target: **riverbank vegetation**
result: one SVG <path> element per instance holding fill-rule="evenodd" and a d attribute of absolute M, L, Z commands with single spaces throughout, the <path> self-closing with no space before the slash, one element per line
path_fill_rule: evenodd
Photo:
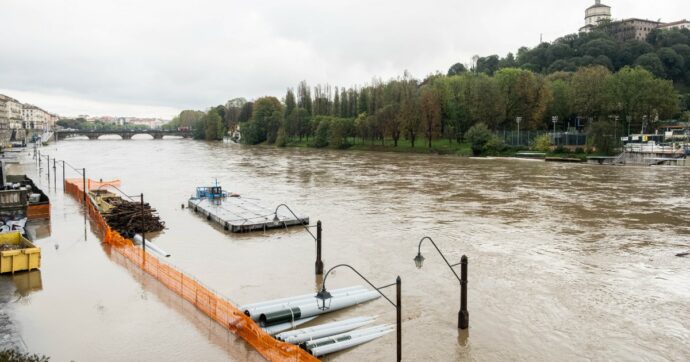
<path fill-rule="evenodd" d="M 672 81 L 682 82 L 682 78 L 663 79 L 669 74 L 677 74 L 669 64 L 662 74 L 644 62 L 633 61 L 657 46 L 660 53 L 668 53 L 667 48 L 685 54 L 682 42 L 690 40 L 685 32 L 655 32 L 653 43 L 630 55 L 632 43 L 612 44 L 606 34 L 597 32 L 567 37 L 531 50 L 521 49 L 517 58 L 480 58 L 473 70 L 459 64 L 453 65 L 447 74 L 433 74 L 420 81 L 407 73 L 386 82 L 376 78 L 369 84 L 358 87 L 332 87 L 328 84 L 311 87 L 304 81 L 287 91 L 282 100 L 269 95 L 249 102 L 239 98 L 205 112 L 184 111 L 171 123 L 172 127 L 192 127 L 196 138 L 211 140 L 222 138 L 227 130 L 240 130 L 242 143 L 344 149 L 386 149 L 443 153 L 502 154 L 524 149 L 527 143 L 523 142 L 510 147 L 496 134 L 517 131 L 551 130 L 590 134 L 589 143 L 581 148 L 607 153 L 614 152 L 624 128 L 634 132 L 650 131 L 668 119 L 687 119 L 687 105 Z M 567 58 L 573 65 L 556 67 L 552 64 Z M 531 147 L 544 149 L 544 137 Z M 673 64 L 685 67 L 684 59 Z"/>

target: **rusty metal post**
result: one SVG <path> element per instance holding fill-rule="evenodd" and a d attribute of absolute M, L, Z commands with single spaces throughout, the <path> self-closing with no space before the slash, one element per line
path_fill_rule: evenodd
<path fill-rule="evenodd" d="M 82 169 L 83 183 L 83 199 L 84 207 L 86 208 L 87 191 L 87 187 L 85 173 L 85 168 Z"/>
<path fill-rule="evenodd" d="M 322 251 L 322 224 L 320 220 L 317 223 L 317 236 L 316 240 L 317 242 L 316 251 L 315 274 L 318 275 L 323 275 L 324 264 L 321 257 Z"/>
<path fill-rule="evenodd" d="M 402 319 L 401 314 L 402 310 L 401 303 L 401 279 L 399 275 L 396 280 L 396 330 L 397 352 L 397 361 L 400 362 L 402 358 L 402 345 L 401 347 L 402 339 Z"/>
<path fill-rule="evenodd" d="M 461 307 L 459 312 L 458 321 L 458 329 L 467 329 L 469 324 L 469 313 L 467 309 L 467 289 L 468 277 L 467 273 L 468 269 L 468 257 L 464 254 L 461 259 L 461 279 L 460 283 L 461 291 Z"/>
<path fill-rule="evenodd" d="M 145 215 L 144 210 L 144 197 L 143 193 L 140 194 L 141 206 L 141 226 L 142 246 L 142 250 L 145 256 L 146 245 L 145 247 L 146 242 L 145 237 L 145 224 L 144 219 Z"/>

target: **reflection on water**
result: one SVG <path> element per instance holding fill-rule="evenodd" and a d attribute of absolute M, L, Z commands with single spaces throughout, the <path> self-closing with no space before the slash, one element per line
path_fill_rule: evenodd
<path fill-rule="evenodd" d="M 45 148 L 41 151 L 85 169 L 90 177 L 123 180 L 122 189 L 131 194 L 143 193 L 169 227 L 153 240 L 173 256 L 168 260 L 239 304 L 315 291 L 322 282 L 314 276 L 315 244 L 301 228 L 231 236 L 181 207 L 197 187 L 218 178 L 225 188 L 274 206 L 285 202 L 295 211 L 323 222 L 323 256 L 326 269 L 342 262 L 353 265 L 376 285 L 388 284 L 401 275 L 403 296 L 403 355 L 406 360 L 548 360 L 561 359 L 684 360 L 690 353 L 690 274 L 688 260 L 673 255 L 690 249 L 690 183 L 690 168 L 608 167 L 491 160 L 475 160 L 440 156 L 254 147 L 183 140 L 143 141 L 69 141 Z M 86 242 L 83 216 L 74 200 L 64 199 L 57 187 L 51 236 L 39 242 L 44 251 L 42 274 L 46 288 L 31 295 L 31 304 L 15 306 L 13 314 L 25 333 L 28 346 L 62 360 L 247 359 L 247 346 L 207 323 L 207 319 L 131 267 L 109 258 L 87 225 Z M 432 236 L 452 264 L 468 254 L 470 332 L 458 332 L 459 287 L 440 257 L 425 245 L 422 251 L 427 257 L 423 271 L 415 268 L 413 260 L 420 237 Z M 395 354 L 395 334 L 333 356 L 329 360 L 387 360 Z M 381 299 L 316 319 L 316 324 L 357 315 L 379 315 L 379 323 L 395 323 L 395 312 Z M 363 283 L 352 273 L 341 269 L 328 276 L 329 289 Z M 66 325 L 61 343 L 52 342 L 47 332 Z M 155 346 L 142 340 L 157 340 Z"/>
<path fill-rule="evenodd" d="M 15 287 L 15 294 L 19 296 L 19 299 L 29 296 L 31 293 L 43 290 L 43 285 L 40 270 L 32 270 L 34 271 L 22 272 L 16 273 L 10 276 L 10 278 Z"/>

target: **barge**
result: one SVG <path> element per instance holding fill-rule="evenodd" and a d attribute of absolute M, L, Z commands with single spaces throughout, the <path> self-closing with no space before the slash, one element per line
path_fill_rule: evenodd
<path fill-rule="evenodd" d="M 270 209 L 262 205 L 253 199 L 243 198 L 239 194 L 226 192 L 216 181 L 215 186 L 197 187 L 195 195 L 188 200 L 188 207 L 206 217 L 206 219 L 222 226 L 224 230 L 235 233 L 239 233 L 288 227 L 309 224 L 309 217 L 295 215 L 286 208 L 288 212 L 283 211 L 280 206 L 275 209 Z"/>

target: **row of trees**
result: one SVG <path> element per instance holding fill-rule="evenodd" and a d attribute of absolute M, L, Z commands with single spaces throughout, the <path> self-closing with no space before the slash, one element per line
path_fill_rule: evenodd
<path fill-rule="evenodd" d="M 80 118 L 63 118 L 56 122 L 56 125 L 68 129 L 75 129 L 85 131 L 114 131 L 127 130 L 142 131 L 150 129 L 145 125 L 141 125 L 127 124 L 121 125 L 114 123 L 98 121 L 90 122 L 83 118 L 79 117 Z"/>
<path fill-rule="evenodd" d="M 534 48 L 521 47 L 515 55 L 510 53 L 504 57 L 494 55 L 478 58 L 474 70 L 480 73 L 492 75 L 501 69 L 516 67 L 543 74 L 548 74 L 563 71 L 573 72 L 582 67 L 601 65 L 612 71 L 617 71 L 625 67 L 640 66 L 659 77 L 690 85 L 690 29 L 653 30 L 645 41 L 633 40 L 618 42 L 610 35 L 612 24 L 604 24 L 594 31 L 564 36 L 551 43 L 542 43 Z M 454 75 L 467 69 L 461 64 L 455 64 L 449 70 L 449 75 Z"/>
<path fill-rule="evenodd" d="M 291 141 L 311 140 L 313 146 L 347 147 L 354 139 L 397 146 L 401 139 L 407 140 L 413 148 L 422 140 L 430 148 L 434 139 L 441 138 L 461 142 L 466 132 L 475 124 L 484 123 L 491 131 L 514 130 L 516 117 L 521 117 L 523 130 L 549 129 L 554 115 L 559 117 L 559 130 L 611 120 L 628 121 L 631 129 L 640 129 L 645 121 L 652 127 L 654 121 L 672 118 L 679 113 L 679 97 L 670 81 L 657 78 L 642 67 L 627 67 L 614 74 L 604 66 L 590 66 L 571 72 L 558 72 L 545 76 L 525 69 L 507 68 L 496 71 L 494 75 L 462 73 L 450 76 L 436 74 L 419 81 L 406 74 L 402 77 L 385 82 L 374 80 L 371 85 L 360 88 L 340 89 L 321 86 L 314 87 L 314 98 L 305 81 L 299 84 L 296 92 L 289 88 L 282 102 L 274 97 L 265 97 L 226 109 L 226 121 L 229 127 L 241 124 L 242 138 L 247 144 L 268 143 L 284 144 Z"/>

